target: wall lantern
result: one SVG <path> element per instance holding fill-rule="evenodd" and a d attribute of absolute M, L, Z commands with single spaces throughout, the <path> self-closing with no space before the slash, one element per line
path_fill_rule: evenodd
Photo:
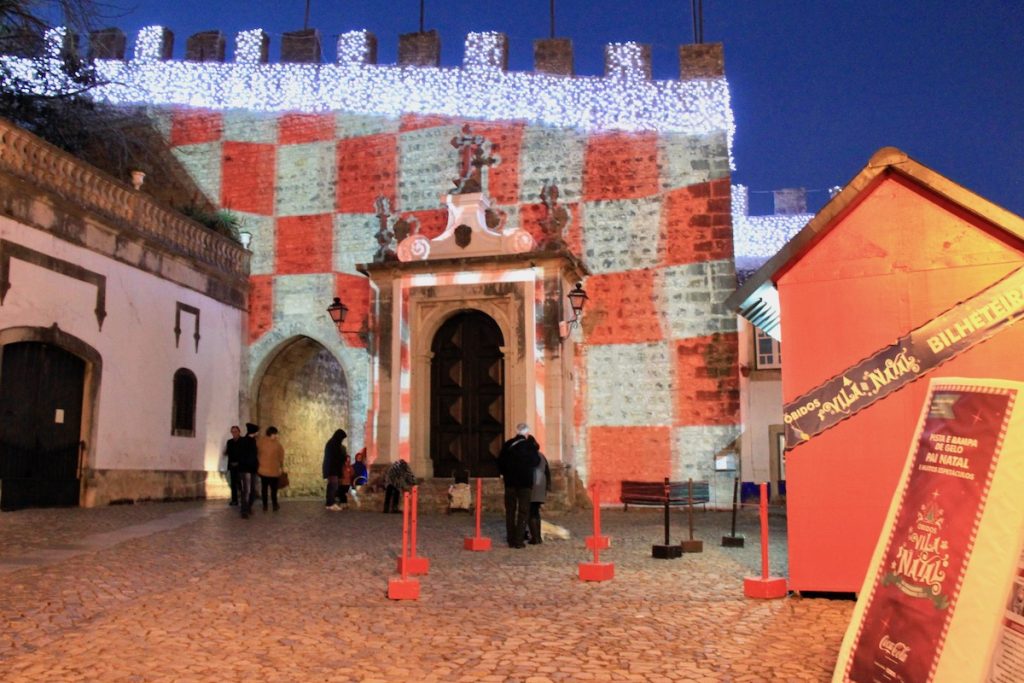
<path fill-rule="evenodd" d="M 253 236 L 251 232 L 245 231 L 239 231 L 238 235 L 240 244 L 244 249 L 248 250 Z"/>
<path fill-rule="evenodd" d="M 337 326 L 340 331 L 349 310 L 347 306 L 342 303 L 339 297 L 333 297 L 333 303 L 327 307 L 327 311 L 335 325 Z"/>
<path fill-rule="evenodd" d="M 560 322 L 560 330 L 562 339 L 567 338 L 572 328 L 578 324 L 581 318 L 584 307 L 589 297 L 582 287 L 582 283 L 577 282 L 574 289 L 567 295 L 573 314 L 572 320 Z"/>

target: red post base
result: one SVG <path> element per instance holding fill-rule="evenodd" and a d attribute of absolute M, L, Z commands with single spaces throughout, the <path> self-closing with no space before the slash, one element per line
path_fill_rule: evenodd
<path fill-rule="evenodd" d="M 492 543 L 490 538 L 484 537 L 468 537 L 464 539 L 464 550 L 475 551 L 490 551 L 492 548 Z"/>
<path fill-rule="evenodd" d="M 614 578 L 614 563 L 599 563 L 579 563 L 579 578 L 584 581 L 606 581 Z"/>
<path fill-rule="evenodd" d="M 595 536 L 592 535 L 585 538 L 585 545 L 587 549 L 592 550 L 596 549 L 601 550 L 607 549 L 611 547 L 611 542 L 610 537 L 605 535 Z"/>
<path fill-rule="evenodd" d="M 429 573 L 429 558 L 417 556 L 406 558 L 405 566 L 407 575 L 425 575 Z M 403 567 L 403 557 L 397 558 L 397 567 L 396 571 L 401 575 Z"/>
<path fill-rule="evenodd" d="M 770 599 L 781 598 L 786 596 L 788 592 L 786 579 L 782 577 L 772 577 L 770 576 L 766 578 L 756 577 L 744 577 L 744 595 L 749 598 Z"/>
<path fill-rule="evenodd" d="M 409 579 L 393 578 L 388 580 L 388 598 L 394 600 L 418 600 L 420 596 L 420 582 L 416 579 Z"/>

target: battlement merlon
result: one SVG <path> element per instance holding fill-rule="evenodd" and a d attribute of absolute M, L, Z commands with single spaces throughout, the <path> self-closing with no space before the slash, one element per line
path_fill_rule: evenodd
<path fill-rule="evenodd" d="M 563 39 L 547 39 L 535 56 L 543 57 L 547 72 L 507 72 L 507 37 L 494 31 L 467 35 L 463 67 L 453 68 L 407 64 L 376 65 L 376 39 L 367 31 L 347 32 L 338 38 L 338 61 L 330 65 L 297 60 L 320 58 L 319 42 L 312 48 L 301 39 L 320 41 L 316 31 L 297 32 L 285 62 L 267 62 L 269 37 L 260 29 L 237 34 L 234 62 L 217 61 L 224 55 L 217 31 L 193 35 L 186 55 L 206 61 L 172 60 L 173 33 L 154 25 L 139 31 L 132 59 L 125 60 L 103 49 L 111 45 L 123 55 L 125 46 L 110 29 L 90 35 L 90 55 L 104 84 L 91 92 L 96 99 L 117 104 L 173 105 L 199 108 L 321 112 L 343 111 L 376 115 L 420 114 L 496 120 L 514 120 L 590 131 L 611 130 L 698 134 L 726 131 L 731 144 L 734 125 L 728 83 L 723 73 L 720 44 L 685 45 L 680 48 L 680 64 L 687 80 L 651 80 L 649 47 L 635 43 L 617 43 L 606 46 L 606 74 L 602 77 L 553 73 L 571 65 L 571 43 Z M 410 34 L 423 44 L 406 59 L 429 63 L 436 32 Z M 54 29 L 48 34 L 50 55 L 69 46 L 66 30 Z M 3 60 L 16 63 L 20 58 L 7 56 Z"/>

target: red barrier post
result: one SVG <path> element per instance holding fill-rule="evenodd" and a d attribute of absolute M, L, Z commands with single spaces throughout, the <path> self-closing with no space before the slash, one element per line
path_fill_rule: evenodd
<path fill-rule="evenodd" d="M 411 518 L 410 529 L 410 551 L 407 557 L 399 558 L 398 572 L 406 571 L 410 575 L 424 575 L 429 573 L 429 558 L 417 556 L 418 518 L 418 486 L 412 486 L 410 513 Z"/>
<path fill-rule="evenodd" d="M 762 568 L 761 577 L 745 577 L 744 582 L 744 593 L 746 597 L 768 599 L 785 597 L 788 593 L 786 579 L 782 577 L 773 577 L 769 575 L 769 550 L 768 546 L 769 536 L 767 501 L 767 484 L 763 482 L 760 485 L 761 562 Z"/>
<path fill-rule="evenodd" d="M 594 504 L 593 524 L 594 530 L 594 534 L 585 538 L 585 547 L 592 550 L 601 549 L 608 549 L 610 546 L 610 537 L 601 535 L 600 522 L 600 500 L 599 496 L 600 492 L 600 485 L 596 482 L 592 487 L 592 493 Z"/>
<path fill-rule="evenodd" d="M 399 563 L 400 577 L 389 579 L 388 586 L 388 598 L 394 600 L 419 600 L 420 586 L 417 579 L 407 577 L 407 567 L 410 518 L 410 494 L 406 491 L 403 496 L 402 554 Z"/>
<path fill-rule="evenodd" d="M 464 549 L 472 551 L 490 551 L 492 546 L 490 538 L 481 536 L 482 493 L 482 479 L 477 478 L 476 483 L 475 531 L 475 536 L 471 538 L 464 538 Z"/>
<path fill-rule="evenodd" d="M 607 537 L 600 536 L 600 487 L 596 482 L 592 488 L 592 497 L 594 509 L 594 535 L 588 538 L 588 545 L 593 551 L 594 563 L 578 563 L 579 579 L 586 581 L 602 581 L 611 580 L 614 576 L 614 563 L 600 563 L 600 551 L 602 547 L 607 548 L 610 544 Z M 606 542 L 601 542 L 602 537 Z"/>

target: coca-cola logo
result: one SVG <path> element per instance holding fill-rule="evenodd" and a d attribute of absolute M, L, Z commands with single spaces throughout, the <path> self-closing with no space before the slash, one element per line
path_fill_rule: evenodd
<path fill-rule="evenodd" d="M 879 648 L 890 657 L 902 663 L 906 661 L 910 652 L 910 647 L 902 642 L 894 642 L 886 633 L 879 644 Z"/>

